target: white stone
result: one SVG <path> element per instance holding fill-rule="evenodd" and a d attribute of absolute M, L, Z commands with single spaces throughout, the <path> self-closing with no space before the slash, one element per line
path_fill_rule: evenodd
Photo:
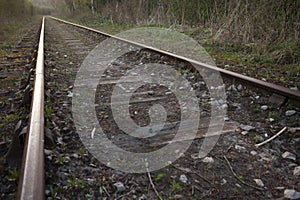
<path fill-rule="evenodd" d="M 235 149 L 238 150 L 245 150 L 246 148 L 242 146 L 238 145 L 235 145 Z"/>
<path fill-rule="evenodd" d="M 289 159 L 295 161 L 296 159 L 296 155 L 287 151 L 286 152 L 282 154 L 282 158 Z"/>
<path fill-rule="evenodd" d="M 254 156 L 257 155 L 257 152 L 253 150 L 253 151 L 250 152 L 250 154 Z"/>
<path fill-rule="evenodd" d="M 118 192 L 123 192 L 125 189 L 125 187 L 123 183 L 122 182 L 118 182 L 114 184 L 113 184 L 117 189 Z"/>
<path fill-rule="evenodd" d="M 211 157 L 205 157 L 202 161 L 202 162 L 207 163 L 213 163 L 214 161 L 215 160 Z"/>
<path fill-rule="evenodd" d="M 284 192 L 284 196 L 285 198 L 293 200 L 300 199 L 300 193 L 295 190 L 291 189 L 286 189 Z"/>
<path fill-rule="evenodd" d="M 222 179 L 220 184 L 223 185 L 225 185 L 227 183 L 226 179 L 222 178 L 224 179 Z"/>
<path fill-rule="evenodd" d="M 240 128 L 245 131 L 250 131 L 254 129 L 255 129 L 255 127 L 248 125 L 240 125 Z"/>
<path fill-rule="evenodd" d="M 294 172 L 293 171 L 294 176 L 300 176 L 300 166 L 296 166 L 298 167 L 295 167 Z"/>
<path fill-rule="evenodd" d="M 258 186 L 263 187 L 264 187 L 264 184 L 261 179 L 254 179 L 254 180 Z"/>
<path fill-rule="evenodd" d="M 181 175 L 179 180 L 184 183 L 187 184 L 188 183 L 188 179 L 187 179 L 186 175 Z"/>
<path fill-rule="evenodd" d="M 291 116 L 297 113 L 296 112 L 295 110 L 289 110 L 287 111 L 286 111 L 285 115 L 287 116 Z"/>
<path fill-rule="evenodd" d="M 236 87 L 233 85 L 232 85 L 228 87 L 228 90 L 231 91 L 237 91 Z"/>
<path fill-rule="evenodd" d="M 240 92 L 243 88 L 243 87 L 240 83 L 237 88 Z"/>
<path fill-rule="evenodd" d="M 261 105 L 261 110 L 265 111 L 269 108 L 268 107 L 267 105 L 263 105 L 262 107 Z"/>
<path fill-rule="evenodd" d="M 67 96 L 71 98 L 73 97 L 73 93 L 69 91 L 68 90 L 68 95 Z"/>
<path fill-rule="evenodd" d="M 250 132 L 246 131 L 242 131 L 241 133 L 242 135 L 246 135 Z"/>
<path fill-rule="evenodd" d="M 269 118 L 269 119 L 270 122 L 274 122 L 276 120 L 272 118 Z"/>

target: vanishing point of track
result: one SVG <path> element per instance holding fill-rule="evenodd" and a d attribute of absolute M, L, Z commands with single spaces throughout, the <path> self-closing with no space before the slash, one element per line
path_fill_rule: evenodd
<path fill-rule="evenodd" d="M 42 21 L 40 35 L 35 73 L 34 91 L 32 100 L 31 115 L 29 122 L 29 126 L 26 140 L 20 177 L 18 191 L 18 199 L 44 199 L 44 38 L 45 16 Z M 286 97 L 293 100 L 300 101 L 300 92 L 276 85 L 233 72 L 206 64 L 178 55 L 165 51 L 124 39 L 90 28 L 55 18 L 51 17 L 52 19 L 90 31 L 100 34 L 108 38 L 113 38 L 118 40 L 124 42 L 165 55 L 178 59 L 182 61 L 186 61 L 194 65 L 211 70 L 220 72 L 221 75 L 251 85 L 255 86 Z"/>

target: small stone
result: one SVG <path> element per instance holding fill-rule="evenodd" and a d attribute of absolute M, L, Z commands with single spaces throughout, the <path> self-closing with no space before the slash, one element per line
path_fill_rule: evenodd
<path fill-rule="evenodd" d="M 46 149 L 44 149 L 45 156 L 48 156 L 52 154 L 53 152 L 53 151 Z"/>
<path fill-rule="evenodd" d="M 244 88 L 243 87 L 240 83 L 237 88 L 239 92 L 240 91 Z"/>
<path fill-rule="evenodd" d="M 248 132 L 254 129 L 255 129 L 255 127 L 248 125 L 240 125 L 240 128 L 245 131 L 249 131 Z"/>
<path fill-rule="evenodd" d="M 229 117 L 225 117 L 224 120 L 226 122 L 230 121 Z"/>
<path fill-rule="evenodd" d="M 258 186 L 263 187 L 264 187 L 264 184 L 261 179 L 254 179 L 254 180 Z"/>
<path fill-rule="evenodd" d="M 69 56 L 65 55 L 64 54 L 64 58 L 67 58 Z"/>
<path fill-rule="evenodd" d="M 226 104 L 224 104 L 220 107 L 224 110 L 228 108 L 228 105 Z"/>
<path fill-rule="evenodd" d="M 71 157 L 78 159 L 79 157 L 79 155 L 75 153 L 71 155 L 73 156 Z"/>
<path fill-rule="evenodd" d="M 262 107 L 261 105 L 261 110 L 265 111 L 269 108 L 268 107 L 267 105 L 263 105 Z"/>
<path fill-rule="evenodd" d="M 223 178 L 220 183 L 221 185 L 225 185 L 227 183 L 226 179 Z"/>
<path fill-rule="evenodd" d="M 123 183 L 122 182 L 118 182 L 114 184 L 113 184 L 117 189 L 118 192 L 123 192 L 125 189 L 125 187 Z"/>
<path fill-rule="evenodd" d="M 291 168 L 297 167 L 297 164 L 293 163 L 289 163 L 288 167 Z"/>
<path fill-rule="evenodd" d="M 295 190 L 291 189 L 286 189 L 284 192 L 284 196 L 285 198 L 293 200 L 300 199 L 300 193 Z"/>
<path fill-rule="evenodd" d="M 147 200 L 147 197 L 144 193 L 141 197 L 140 196 L 138 200 Z"/>
<path fill-rule="evenodd" d="M 274 122 L 276 120 L 272 118 L 269 118 L 268 121 L 270 122 Z"/>
<path fill-rule="evenodd" d="M 253 156 L 257 155 L 257 152 L 253 150 L 254 151 L 252 151 L 249 153 Z"/>
<path fill-rule="evenodd" d="M 235 185 L 240 188 L 241 188 L 241 185 L 237 183 Z"/>
<path fill-rule="evenodd" d="M 300 176 L 300 166 L 298 166 L 296 167 L 295 168 L 293 172 L 293 175 L 296 176 Z"/>
<path fill-rule="evenodd" d="M 235 149 L 238 150 L 245 150 L 246 148 L 239 145 L 235 145 Z"/>
<path fill-rule="evenodd" d="M 282 154 L 282 158 L 289 159 L 295 161 L 296 159 L 296 155 L 292 153 L 286 151 L 286 152 Z"/>
<path fill-rule="evenodd" d="M 246 135 L 250 132 L 246 131 L 242 131 L 241 133 L 242 135 Z"/>
<path fill-rule="evenodd" d="M 186 175 L 181 175 L 179 180 L 185 184 L 189 183 L 188 182 L 188 179 L 187 179 Z"/>
<path fill-rule="evenodd" d="M 51 191 L 47 189 L 45 191 L 45 195 L 48 196 L 50 196 L 51 195 Z"/>
<path fill-rule="evenodd" d="M 237 91 L 237 87 L 236 89 L 235 85 L 232 85 L 228 87 L 228 90 L 231 91 Z"/>
<path fill-rule="evenodd" d="M 296 112 L 295 110 L 289 110 L 285 112 L 286 117 L 287 116 L 291 116 L 297 113 Z"/>
<path fill-rule="evenodd" d="M 73 97 L 73 93 L 69 91 L 68 90 L 68 95 L 67 96 L 71 98 Z"/>
<path fill-rule="evenodd" d="M 260 97 L 261 96 L 256 96 L 255 98 L 257 101 Z"/>
<path fill-rule="evenodd" d="M 211 157 L 205 157 L 202 161 L 202 162 L 207 163 L 214 163 L 214 159 Z"/>
<path fill-rule="evenodd" d="M 88 178 L 87 181 L 88 184 L 90 185 L 94 184 L 95 180 L 96 179 L 92 179 Z"/>
<path fill-rule="evenodd" d="M 148 91 L 148 95 L 154 95 L 154 91 Z"/>

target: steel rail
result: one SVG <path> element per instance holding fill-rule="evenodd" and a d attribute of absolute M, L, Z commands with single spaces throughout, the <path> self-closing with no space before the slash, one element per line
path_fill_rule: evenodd
<path fill-rule="evenodd" d="M 270 91 L 271 92 L 281 95 L 294 100 L 300 101 L 300 91 L 294 90 L 281 86 L 271 83 L 267 82 L 247 76 L 234 72 L 203 63 L 198 61 L 169 52 L 150 46 L 131 41 L 112 35 L 103 32 L 98 30 L 81 25 L 63 20 L 55 17 L 49 16 L 51 18 L 58 21 L 81 28 L 94 32 L 101 34 L 107 37 L 112 38 L 131 44 L 163 54 L 176 58 L 183 61 L 186 61 L 194 65 L 218 72 L 222 75 L 226 77 L 233 78 L 241 82 Z"/>
<path fill-rule="evenodd" d="M 23 159 L 19 183 L 18 188 L 17 199 L 44 199 L 44 31 L 45 17 L 42 18 L 41 28 L 38 49 L 35 74 L 34 87 L 31 109 L 31 116 L 29 121 L 28 132 L 26 138 L 25 146 L 23 155 Z"/>

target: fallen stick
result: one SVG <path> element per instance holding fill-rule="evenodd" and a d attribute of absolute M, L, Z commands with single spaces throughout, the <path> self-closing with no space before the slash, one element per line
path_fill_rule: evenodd
<path fill-rule="evenodd" d="M 247 183 L 239 178 L 235 172 L 234 171 L 230 163 L 225 155 L 224 154 L 224 159 L 225 159 L 231 171 L 235 178 L 241 182 L 243 184 L 252 188 L 259 190 L 265 190 L 262 188 L 260 188 Z"/>
<path fill-rule="evenodd" d="M 255 145 L 256 149 L 257 148 L 271 141 L 287 130 L 287 127 L 284 127 L 283 129 L 273 136 L 265 141 L 261 143 Z"/>
<path fill-rule="evenodd" d="M 151 177 L 148 167 L 146 167 L 148 176 L 149 178 L 150 183 L 155 193 L 160 200 L 163 200 L 162 197 L 161 197 L 156 189 Z"/>

